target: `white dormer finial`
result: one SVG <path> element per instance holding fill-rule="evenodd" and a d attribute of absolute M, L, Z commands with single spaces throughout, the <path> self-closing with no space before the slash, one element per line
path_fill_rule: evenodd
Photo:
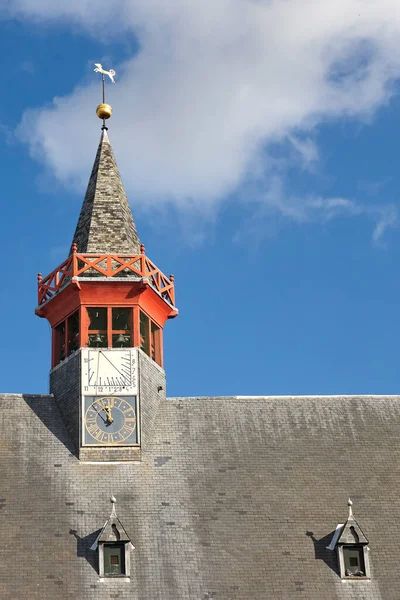
<path fill-rule="evenodd" d="M 112 509 L 111 513 L 110 518 L 116 516 L 116 511 L 115 507 L 116 503 L 116 499 L 114 495 L 113 494 L 110 498 L 110 502 L 112 503 Z"/>
<path fill-rule="evenodd" d="M 353 518 L 353 512 L 352 508 L 353 504 L 352 500 L 349 497 L 348 502 L 349 511 L 349 515 L 348 519 Z"/>

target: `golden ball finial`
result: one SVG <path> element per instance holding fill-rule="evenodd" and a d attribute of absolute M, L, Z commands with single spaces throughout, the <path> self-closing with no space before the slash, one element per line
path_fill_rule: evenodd
<path fill-rule="evenodd" d="M 96 110 L 96 112 L 97 116 L 101 119 L 108 119 L 111 117 L 112 113 L 112 107 L 108 104 L 104 103 L 100 103 L 102 104 L 99 104 Z"/>

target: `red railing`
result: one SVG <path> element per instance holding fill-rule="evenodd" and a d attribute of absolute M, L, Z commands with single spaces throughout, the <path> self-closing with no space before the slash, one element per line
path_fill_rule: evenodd
<path fill-rule="evenodd" d="M 101 275 L 107 277 L 123 276 L 131 273 L 143 278 L 147 278 L 151 286 L 171 305 L 175 307 L 174 284 L 174 276 L 166 277 L 145 254 L 145 248 L 141 244 L 141 255 L 130 255 L 84 254 L 78 253 L 74 244 L 72 255 L 47 276 L 43 278 L 39 272 L 38 277 L 38 305 L 40 306 L 50 299 L 65 285 L 73 278 L 83 276 L 96 276 Z"/>

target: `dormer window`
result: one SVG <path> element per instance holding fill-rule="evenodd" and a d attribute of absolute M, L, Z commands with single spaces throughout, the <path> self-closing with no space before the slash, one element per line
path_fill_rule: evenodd
<path fill-rule="evenodd" d="M 111 496 L 112 508 L 110 517 L 105 524 L 91 548 L 91 550 L 98 550 L 99 572 L 100 577 L 130 577 L 130 550 L 134 548 L 128 535 L 121 522 L 117 516 L 115 508 L 116 499 Z"/>
<path fill-rule="evenodd" d="M 351 545 L 343 545 L 343 557 L 345 573 L 345 577 L 365 577 L 366 575 L 363 546 Z"/>
<path fill-rule="evenodd" d="M 345 524 L 338 524 L 334 535 L 328 549 L 337 551 L 341 579 L 349 579 L 370 578 L 369 551 L 369 543 L 353 515 L 352 506 L 352 501 L 348 499 L 349 514 L 348 519 Z"/>
<path fill-rule="evenodd" d="M 118 576 L 125 575 L 125 544 L 117 543 L 105 543 L 103 547 L 104 576 Z"/>

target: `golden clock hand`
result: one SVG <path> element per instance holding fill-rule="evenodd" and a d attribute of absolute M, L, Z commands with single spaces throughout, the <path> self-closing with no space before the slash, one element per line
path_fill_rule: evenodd
<path fill-rule="evenodd" d="M 102 415 L 101 414 L 101 410 L 102 410 L 101 408 L 99 412 L 95 407 L 94 409 L 103 421 L 104 421 L 104 419 Z"/>
<path fill-rule="evenodd" d="M 113 422 L 113 418 L 111 414 L 111 407 L 108 405 L 107 405 L 103 407 L 103 409 L 105 412 L 107 416 L 107 420 L 110 424 L 111 423 Z"/>

